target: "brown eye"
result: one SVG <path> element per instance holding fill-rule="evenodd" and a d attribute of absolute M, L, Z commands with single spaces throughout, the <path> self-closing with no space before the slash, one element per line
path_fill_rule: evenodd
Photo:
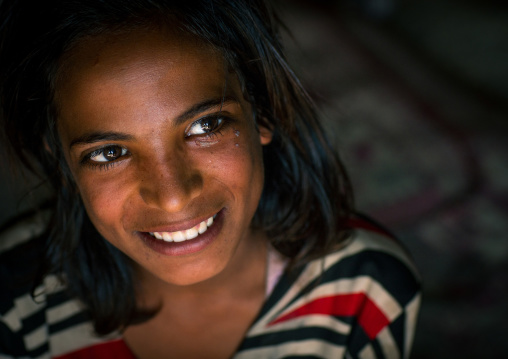
<path fill-rule="evenodd" d="M 113 161 L 127 154 L 127 149 L 116 145 L 108 146 L 97 150 L 90 154 L 89 159 L 95 162 L 108 162 Z"/>
<path fill-rule="evenodd" d="M 186 133 L 186 137 L 196 135 L 200 135 L 212 133 L 218 130 L 222 125 L 225 120 L 221 117 L 207 117 L 196 121 L 192 123 L 190 127 Z"/>

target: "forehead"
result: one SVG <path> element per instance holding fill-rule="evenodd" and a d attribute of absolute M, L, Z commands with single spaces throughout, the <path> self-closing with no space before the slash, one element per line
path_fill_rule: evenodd
<path fill-rule="evenodd" d="M 102 35 L 83 39 L 64 56 L 55 83 L 55 101 L 59 113 L 58 120 L 60 125 L 82 119 L 88 121 L 90 126 L 100 125 L 101 121 L 121 117 L 124 111 L 126 115 L 143 117 L 149 110 L 153 113 L 154 108 L 168 116 L 175 115 L 196 103 L 222 94 L 226 82 L 228 90 L 235 92 L 234 97 L 242 97 L 240 87 L 235 75 L 229 71 L 226 63 L 220 53 L 209 45 L 188 34 L 164 29 L 139 29 L 135 31 Z"/>
<path fill-rule="evenodd" d="M 82 70 L 88 68 L 100 69 L 108 65 L 117 64 L 127 65 L 140 61 L 149 62 L 153 64 L 170 61 L 176 62 L 182 59 L 199 58 L 213 61 L 224 62 L 219 51 L 195 36 L 177 29 L 156 25 L 152 27 L 135 27 L 131 29 L 116 30 L 93 36 L 86 36 L 76 41 L 62 57 L 59 63 L 57 81 L 65 79 L 65 75 L 70 71 Z"/>
<path fill-rule="evenodd" d="M 179 80 L 194 80 L 198 77 L 202 79 L 201 85 L 217 80 L 222 84 L 228 75 L 227 66 L 221 54 L 209 45 L 189 34 L 166 29 L 138 29 L 128 32 L 116 33 L 84 38 L 71 48 L 62 58 L 55 82 L 56 101 L 58 105 L 60 100 L 78 97 L 83 91 L 89 94 L 94 93 L 109 86 L 129 85 L 124 87 L 141 92 L 144 86 L 166 80 L 171 76 L 171 81 L 167 82 L 167 86 L 180 87 L 180 91 L 185 90 Z M 199 76 L 185 76 L 194 75 L 199 72 Z"/>

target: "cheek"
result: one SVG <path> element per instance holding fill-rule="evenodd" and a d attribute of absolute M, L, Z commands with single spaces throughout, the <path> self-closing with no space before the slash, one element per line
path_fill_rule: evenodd
<path fill-rule="evenodd" d="M 81 197 L 88 215 L 92 222 L 102 235 L 108 237 L 107 233 L 113 231 L 121 226 L 122 209 L 126 200 L 127 187 L 125 181 L 119 182 L 118 179 L 123 177 L 117 176 L 106 176 L 91 176 L 91 178 L 78 178 L 77 182 Z"/>
<path fill-rule="evenodd" d="M 253 136 L 244 135 L 241 131 L 237 131 L 238 135 L 227 141 L 222 145 L 220 150 L 213 151 L 210 155 L 216 177 L 227 183 L 229 188 L 234 192 L 235 196 L 252 197 L 256 198 L 262 189 L 264 179 L 262 155 L 262 149 L 260 145 Z"/>

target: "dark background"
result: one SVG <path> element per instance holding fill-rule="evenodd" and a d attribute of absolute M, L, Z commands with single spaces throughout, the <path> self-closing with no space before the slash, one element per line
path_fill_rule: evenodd
<path fill-rule="evenodd" d="M 321 108 L 326 127 L 349 170 L 355 189 L 358 208 L 388 226 L 411 252 L 424 278 L 424 298 L 412 358 L 499 358 L 508 354 L 508 304 L 508 160 L 508 7 L 504 1 L 414 0 L 372 0 L 300 1 L 280 0 L 278 6 L 293 36 L 284 35 L 289 59 Z M 0 226 L 47 196 L 47 191 L 29 176 L 13 176 L 6 163 L 4 152 L 0 153 Z"/>
<path fill-rule="evenodd" d="M 508 356 L 508 251 L 508 7 L 504 1 L 418 0 L 374 0 L 284 1 L 280 6 L 294 38 L 287 41 L 289 55 L 316 100 L 322 107 L 327 127 L 350 172 L 355 189 L 358 208 L 387 225 L 411 252 L 422 274 L 424 285 L 423 303 L 412 358 L 499 358 Z"/>

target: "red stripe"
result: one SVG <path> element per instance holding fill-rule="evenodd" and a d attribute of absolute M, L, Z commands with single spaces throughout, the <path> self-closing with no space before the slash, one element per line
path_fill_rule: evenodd
<path fill-rule="evenodd" d="M 364 293 L 357 293 L 353 294 L 348 294 L 325 297 L 316 299 L 272 321 L 269 325 L 273 325 L 293 319 L 308 315 L 313 315 L 318 314 L 332 316 L 353 316 L 357 317 L 358 324 L 360 325 L 371 340 L 375 338 L 379 332 L 389 324 L 389 320 L 373 301 L 371 301 Z"/>
<path fill-rule="evenodd" d="M 363 229 L 368 231 L 373 232 L 386 236 L 393 239 L 393 235 L 387 231 L 372 223 L 366 220 L 360 218 L 354 217 L 350 218 L 348 218 L 346 222 L 346 226 L 349 228 L 356 229 Z"/>
<path fill-rule="evenodd" d="M 136 359 L 131 351 L 122 339 L 111 341 L 98 344 L 88 347 L 80 349 L 76 351 L 52 358 L 55 359 L 87 359 L 91 358 L 98 359 L 108 359 L 112 358 L 119 359 Z"/>

